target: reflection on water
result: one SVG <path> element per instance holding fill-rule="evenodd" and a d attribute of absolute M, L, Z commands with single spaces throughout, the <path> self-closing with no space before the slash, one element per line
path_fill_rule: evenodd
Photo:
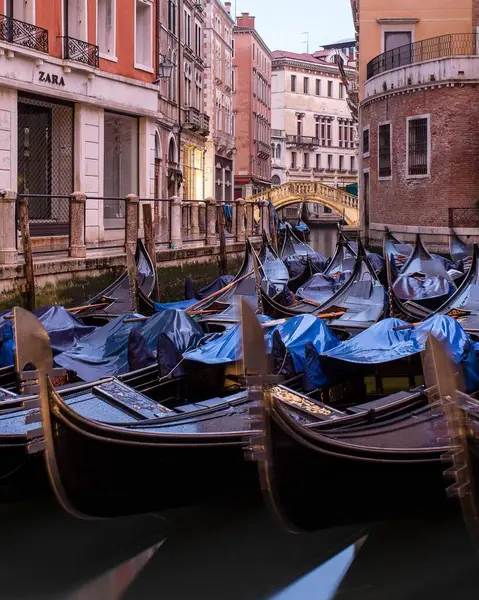
<path fill-rule="evenodd" d="M 198 600 L 385 600 L 447 600 L 471 600 L 477 598 L 479 573 L 477 557 L 458 513 L 432 514 L 396 522 L 330 529 L 314 535 L 293 535 L 285 532 L 270 516 L 258 494 L 221 498 L 209 504 L 161 514 L 109 521 L 83 522 L 66 516 L 53 501 L 33 501 L 19 505 L 0 506 L 0 581 L 1 599 L 150 600 Z"/>
<path fill-rule="evenodd" d="M 311 225 L 311 230 L 308 237 L 309 243 L 315 251 L 322 254 L 328 258 L 334 253 L 336 246 L 338 234 L 338 230 L 336 225 L 318 227 L 320 226 Z"/>
<path fill-rule="evenodd" d="M 332 600 L 342 580 L 347 572 L 362 544 L 368 536 L 365 536 L 361 541 L 348 547 L 337 555 L 278 594 L 274 596 L 274 600 L 293 600 L 311 598 L 315 598 L 315 600 Z"/>

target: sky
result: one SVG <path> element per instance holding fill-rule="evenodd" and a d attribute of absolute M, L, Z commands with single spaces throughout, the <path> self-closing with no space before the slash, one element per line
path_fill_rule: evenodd
<path fill-rule="evenodd" d="M 312 53 L 324 44 L 333 43 L 341 39 L 354 38 L 354 31 L 350 0 L 231 0 L 234 13 L 236 1 L 236 15 L 247 12 L 256 17 L 256 29 L 271 50 L 288 50 L 294 52 L 306 52 L 306 36 L 303 32 L 309 32 L 309 49 Z"/>

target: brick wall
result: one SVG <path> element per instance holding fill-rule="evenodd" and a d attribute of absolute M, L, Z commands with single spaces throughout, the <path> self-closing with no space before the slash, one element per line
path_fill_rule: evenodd
<path fill-rule="evenodd" d="M 479 195 L 479 109 L 477 87 L 466 85 L 462 87 L 427 88 L 416 92 L 388 97 L 365 104 L 362 109 L 362 126 L 370 125 L 370 158 L 363 159 L 363 169 L 370 168 L 370 223 L 390 224 L 414 226 L 448 227 L 448 208 L 473 206 Z M 418 179 L 407 179 L 406 150 L 406 136 L 407 116 L 430 114 L 431 148 L 431 160 L 430 177 Z M 378 124 L 388 121 L 392 123 L 392 179 L 387 181 L 378 181 L 377 162 L 378 140 Z"/>

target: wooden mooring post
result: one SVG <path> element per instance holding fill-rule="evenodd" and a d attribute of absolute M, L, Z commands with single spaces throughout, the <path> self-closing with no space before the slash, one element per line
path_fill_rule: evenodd
<path fill-rule="evenodd" d="M 271 241 L 275 252 L 279 255 L 278 241 L 277 230 L 275 221 L 274 208 L 272 204 L 270 203 L 268 208 L 269 212 L 269 226 Z"/>
<path fill-rule="evenodd" d="M 22 197 L 19 201 L 19 218 L 22 243 L 24 253 L 26 284 L 26 308 L 32 312 L 35 308 L 35 286 L 34 277 L 33 256 L 31 239 L 29 227 L 28 199 Z"/>
<path fill-rule="evenodd" d="M 137 280 L 137 274 L 136 263 L 134 255 L 128 245 L 126 245 L 126 249 L 127 267 L 129 279 L 130 292 L 132 301 L 132 308 L 133 312 L 138 312 L 138 298 L 137 289 L 138 285 Z"/>
<path fill-rule="evenodd" d="M 151 204 L 145 203 L 143 206 L 143 223 L 146 249 L 151 259 L 156 278 L 156 282 L 155 297 L 158 302 L 160 300 L 159 289 L 159 284 L 157 274 L 156 248 L 155 243 L 155 234 L 153 225 L 152 210 Z"/>
<path fill-rule="evenodd" d="M 217 206 L 218 210 L 217 216 L 218 220 L 219 244 L 220 255 L 219 256 L 219 269 L 220 275 L 227 275 L 227 257 L 226 250 L 225 227 L 225 220 L 224 205 L 222 204 Z"/>

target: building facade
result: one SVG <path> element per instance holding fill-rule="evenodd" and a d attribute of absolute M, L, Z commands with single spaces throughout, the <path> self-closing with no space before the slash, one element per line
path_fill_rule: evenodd
<path fill-rule="evenodd" d="M 154 41 L 156 37 L 155 3 L 151 1 L 107 0 L 1 0 L 0 67 L 0 126 L 1 136 L 0 187 L 28 196 L 33 235 L 57 235 L 68 230 L 68 214 L 59 198 L 80 190 L 89 197 L 86 207 L 86 239 L 91 243 L 113 238 L 117 229 L 124 226 L 124 204 L 115 200 L 99 202 L 95 198 L 118 198 L 131 193 L 148 198 L 153 192 L 152 158 L 158 103 L 158 87 L 154 84 L 156 64 Z"/>
<path fill-rule="evenodd" d="M 413 7 L 403 0 L 395 0 L 386 5 L 372 0 L 354 0 L 352 4 L 359 41 L 360 121 L 360 189 L 361 223 L 364 236 L 379 245 L 385 226 L 405 240 L 412 240 L 416 233 L 421 233 L 427 241 L 440 247 L 446 246 L 451 228 L 455 228 L 457 233 L 479 235 L 476 202 L 479 195 L 479 112 L 475 100 L 479 81 L 478 30 L 479 3 L 474 0 L 460 0 L 453 4 L 444 0 L 436 2 L 434 8 Z"/>
<path fill-rule="evenodd" d="M 342 187 L 356 182 L 358 172 L 356 130 L 346 99 L 346 89 L 337 65 L 338 55 L 343 58 L 347 75 L 354 78 L 354 69 L 348 68 L 349 58 L 341 50 L 331 49 L 313 54 L 299 54 L 283 51 L 273 51 L 272 81 L 272 185 L 280 185 L 290 181 L 321 182 L 328 185 Z M 316 214 L 330 211 L 314 203 L 309 208 Z"/>
<path fill-rule="evenodd" d="M 271 86 L 272 54 L 258 33 L 255 28 L 255 18 L 244 12 L 237 20 L 234 30 L 234 72 L 233 76 L 235 133 L 236 137 L 235 184 L 234 192 L 235 198 L 251 196 L 271 186 Z"/>
<path fill-rule="evenodd" d="M 165 185 L 160 191 L 162 197 L 178 196 L 184 200 L 203 200 L 205 196 L 205 162 L 206 142 L 210 129 L 210 117 L 206 114 L 204 93 L 205 77 L 205 57 L 204 40 L 206 13 L 204 0 L 170 0 L 158 3 L 158 19 L 159 25 L 157 42 L 160 65 L 165 59 L 175 64 L 171 77 L 159 82 L 158 146 L 158 153 L 161 157 L 161 163 L 155 168 L 163 173 L 160 179 Z"/>
<path fill-rule="evenodd" d="M 205 110 L 210 116 L 210 131 L 206 144 L 205 187 L 207 197 L 214 197 L 219 201 L 229 201 L 233 200 L 234 176 L 235 139 L 233 127 L 233 33 L 234 21 L 231 15 L 231 3 L 224 4 L 219 0 L 206 0 L 205 48 L 206 60 L 205 85 Z"/>

